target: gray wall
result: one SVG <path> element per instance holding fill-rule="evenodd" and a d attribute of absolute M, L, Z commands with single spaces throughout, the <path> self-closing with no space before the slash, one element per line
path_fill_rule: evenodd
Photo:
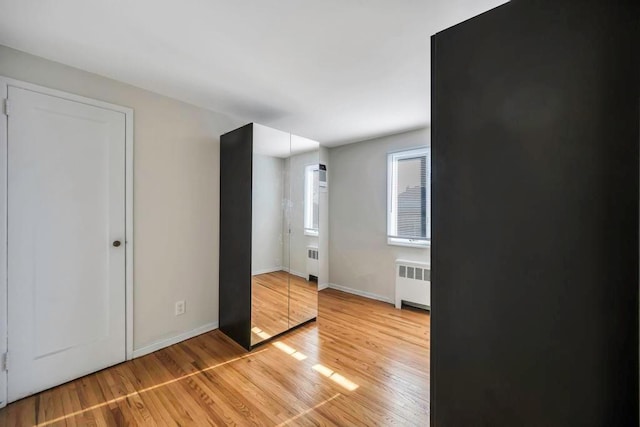
<path fill-rule="evenodd" d="M 219 159 L 219 135 L 242 125 L 240 121 L 103 77 L 0 46 L 0 75 L 108 102 L 134 108 L 134 149 L 134 346 L 136 350 L 189 332 L 197 328 L 214 326 L 218 320 Z M 186 314 L 174 317 L 174 302 L 186 299 Z"/>
<path fill-rule="evenodd" d="M 329 260 L 330 269 L 329 274 L 331 286 L 340 287 L 368 296 L 392 302 L 395 291 L 395 259 L 400 258 L 414 261 L 429 262 L 430 249 L 393 246 L 387 244 L 387 156 L 388 152 L 430 144 L 430 133 L 428 128 L 351 144 L 329 149 Z"/>
<path fill-rule="evenodd" d="M 254 154 L 253 158 L 252 193 L 252 275 L 281 270 L 283 264 L 283 213 L 283 173 L 284 159 L 277 157 Z"/>
<path fill-rule="evenodd" d="M 328 287 L 330 272 L 329 259 L 330 261 L 329 252 L 330 231 L 329 224 L 329 193 L 320 188 L 320 196 L 319 201 L 320 205 L 319 220 L 319 263 L 319 275 L 318 280 L 319 290 Z M 319 162 L 327 166 L 330 172 L 329 155 L 329 148 L 322 146 L 319 149 Z"/>

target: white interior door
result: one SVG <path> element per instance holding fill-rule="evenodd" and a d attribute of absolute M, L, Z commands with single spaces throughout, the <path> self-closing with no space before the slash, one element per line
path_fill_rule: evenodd
<path fill-rule="evenodd" d="M 9 352 L 8 401 L 12 401 L 123 361 L 126 356 L 125 295 L 125 113 L 10 86 L 8 92 L 11 110 L 8 120 L 8 205 L 7 231 L 8 235 L 8 348 Z"/>

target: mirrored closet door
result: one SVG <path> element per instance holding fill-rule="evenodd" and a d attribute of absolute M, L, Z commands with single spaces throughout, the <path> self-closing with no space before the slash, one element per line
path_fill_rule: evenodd
<path fill-rule="evenodd" d="M 220 330 L 247 349 L 252 347 L 317 317 L 318 296 L 320 216 L 318 172 L 319 144 L 311 140 L 256 124 L 250 124 L 221 136 L 220 238 Z"/>
<path fill-rule="evenodd" d="M 318 185 L 319 167 L 319 143 L 292 134 L 291 139 L 291 154 L 287 161 L 290 195 L 290 232 L 288 253 L 290 265 L 289 272 L 289 327 L 293 327 L 316 317 L 318 304 L 319 249 L 319 189 Z"/>
<path fill-rule="evenodd" d="M 254 124 L 253 132 L 252 199 L 252 275 L 251 346 L 279 334 L 289 329 L 289 266 L 290 192 L 288 173 L 288 162 L 290 155 L 291 138 L 290 134 L 263 126 Z"/>

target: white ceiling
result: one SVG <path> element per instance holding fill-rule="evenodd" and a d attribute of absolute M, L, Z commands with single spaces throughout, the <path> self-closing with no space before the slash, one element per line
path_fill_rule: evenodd
<path fill-rule="evenodd" d="M 430 35 L 505 2 L 501 0 L 290 0 L 113 0 L 103 1 L 69 0 L 0 0 L 0 43 L 18 49 L 217 111 L 315 139 L 326 145 L 336 145 L 425 126 L 429 123 L 430 62 L 429 57 Z"/>

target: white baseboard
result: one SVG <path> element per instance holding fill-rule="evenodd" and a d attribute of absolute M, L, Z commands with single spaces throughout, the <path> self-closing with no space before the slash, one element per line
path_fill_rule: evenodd
<path fill-rule="evenodd" d="M 300 272 L 294 271 L 290 271 L 290 274 L 303 278 L 306 280 L 308 279 L 308 278 L 307 274 Z"/>
<path fill-rule="evenodd" d="M 307 275 L 304 273 L 293 270 L 291 270 L 287 267 L 282 266 L 279 266 L 275 267 L 263 269 L 252 271 L 252 275 L 266 274 L 269 273 L 281 271 L 288 272 L 293 275 L 295 275 L 306 279 Z"/>
<path fill-rule="evenodd" d="M 252 271 L 252 275 L 266 274 L 269 273 L 285 270 L 284 269 L 282 266 L 276 266 L 274 267 L 268 268 Z"/>
<path fill-rule="evenodd" d="M 307 279 L 307 275 L 304 273 L 293 270 L 290 270 L 290 269 L 286 267 L 282 267 L 281 270 L 287 272 L 288 272 L 293 275 Z"/>
<path fill-rule="evenodd" d="M 197 336 L 211 331 L 217 329 L 219 325 L 218 322 L 213 322 L 183 333 L 173 337 L 164 339 L 151 344 L 139 349 L 133 350 L 133 358 L 137 358 L 167 347 Z"/>
<path fill-rule="evenodd" d="M 321 291 L 330 287 L 329 284 L 330 283 L 322 283 L 324 284 L 319 284 L 318 287 L 318 291 Z"/>
<path fill-rule="evenodd" d="M 394 304 L 394 299 L 368 292 L 331 283 L 329 283 L 328 286 L 329 288 L 334 289 L 348 293 L 371 299 L 380 301 L 392 304 Z"/>

